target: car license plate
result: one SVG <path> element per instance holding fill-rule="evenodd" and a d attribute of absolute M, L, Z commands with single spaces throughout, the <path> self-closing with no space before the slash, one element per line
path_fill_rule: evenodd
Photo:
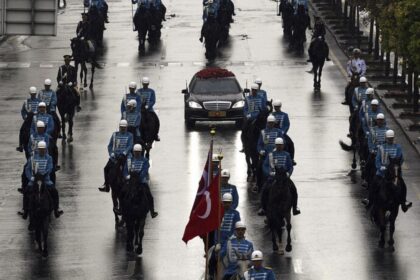
<path fill-rule="evenodd" d="M 226 111 L 209 111 L 208 114 L 209 117 L 226 117 Z"/>

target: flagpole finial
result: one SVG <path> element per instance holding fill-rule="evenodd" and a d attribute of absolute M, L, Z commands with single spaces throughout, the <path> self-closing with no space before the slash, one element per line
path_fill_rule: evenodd
<path fill-rule="evenodd" d="M 213 126 L 210 130 L 210 134 L 213 138 L 214 137 L 216 133 L 216 130 Z"/>

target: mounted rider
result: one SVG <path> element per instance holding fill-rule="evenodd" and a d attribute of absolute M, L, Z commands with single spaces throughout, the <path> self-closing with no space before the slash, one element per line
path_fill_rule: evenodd
<path fill-rule="evenodd" d="M 257 250 L 253 252 L 251 256 L 252 266 L 244 275 L 244 280 L 252 280 L 256 279 L 267 280 L 276 280 L 275 274 L 274 273 L 270 268 L 266 267 L 263 266 L 263 255 L 261 251 Z"/>
<path fill-rule="evenodd" d="M 69 55 L 65 55 L 63 56 L 65 64 L 61 66 L 60 67 L 58 71 L 57 76 L 58 89 L 60 89 L 64 86 L 68 86 L 71 90 L 74 95 L 75 99 L 76 99 L 77 111 L 78 112 L 82 109 L 80 105 L 80 94 L 78 90 L 77 89 L 77 74 L 76 70 L 74 66 L 70 65 L 71 59 L 72 57 Z"/>
<path fill-rule="evenodd" d="M 128 101 L 127 106 L 127 110 L 123 112 L 122 111 L 121 118 L 122 120 L 126 120 L 128 124 L 128 131 L 133 134 L 134 139 L 134 143 L 140 143 L 140 131 L 141 115 L 138 109 L 137 108 L 137 103 L 135 99 L 132 99 Z"/>
<path fill-rule="evenodd" d="M 44 141 L 40 141 L 37 146 L 38 152 L 33 155 L 28 161 L 25 168 L 25 175 L 28 181 L 28 185 L 25 189 L 24 210 L 22 216 L 25 220 L 28 215 L 29 202 L 27 198 L 28 197 L 28 193 L 32 192 L 32 188 L 35 182 L 36 177 L 41 176 L 42 178 L 42 182 L 47 188 L 50 194 L 53 201 L 54 213 L 56 218 L 60 217 L 63 213 L 63 211 L 59 209 L 59 198 L 58 193 L 53 183 L 50 178 L 50 175 L 53 170 L 53 162 L 51 156 L 48 155 L 47 150 L 47 146 Z"/>
<path fill-rule="evenodd" d="M 285 149 L 285 143 L 283 138 L 276 138 L 275 143 L 275 149 L 270 152 L 268 156 L 265 160 L 263 167 L 263 171 L 266 176 L 268 176 L 268 183 L 264 185 L 263 192 L 261 198 L 261 204 L 262 208 L 259 210 L 258 215 L 265 215 L 269 192 L 270 186 L 270 182 L 272 182 L 276 173 L 276 170 L 281 168 L 285 170 L 287 175 L 291 182 L 290 187 L 290 192 L 292 197 L 293 215 L 300 215 L 300 210 L 297 205 L 298 201 L 298 196 L 296 187 L 294 183 L 290 178 L 293 172 L 293 162 L 291 158 L 289 153 Z"/>
<path fill-rule="evenodd" d="M 372 127 L 368 133 L 367 132 L 368 138 L 368 142 L 369 150 L 371 153 L 376 155 L 377 149 L 381 146 L 385 144 L 386 136 L 386 132 L 390 129 L 386 126 L 385 117 L 383 113 L 378 113 L 376 116 L 375 123 L 376 125 Z"/>
<path fill-rule="evenodd" d="M 138 175 L 140 179 L 141 185 L 136 187 L 144 188 L 145 194 L 147 196 L 151 217 L 154 218 L 158 216 L 158 212 L 155 212 L 154 205 L 154 199 L 151 193 L 150 188 L 148 183 L 149 179 L 149 170 L 150 166 L 149 161 L 146 157 L 142 156 L 142 148 L 140 144 L 135 144 L 133 148 L 133 154 L 128 156 L 124 167 L 123 174 L 124 178 L 128 181 L 133 173 L 134 174 Z"/>
<path fill-rule="evenodd" d="M 110 184 L 109 183 L 110 179 L 108 175 L 111 167 L 114 164 L 121 158 L 126 158 L 132 150 L 133 146 L 133 135 L 127 131 L 128 124 L 126 120 L 120 120 L 119 125 L 119 131 L 113 133 L 110 139 L 107 149 L 108 149 L 109 159 L 104 169 L 104 176 L 105 180 L 104 187 L 100 188 L 99 187 L 99 191 L 104 192 L 109 192 L 110 188 Z"/>
<path fill-rule="evenodd" d="M 137 9 L 142 8 L 151 12 L 153 16 L 154 16 L 158 15 L 160 20 L 165 21 L 166 21 L 165 17 L 166 13 L 166 8 L 164 4 L 163 4 L 161 0 L 133 0 L 131 1 L 133 5 L 137 4 Z"/>
<path fill-rule="evenodd" d="M 385 173 L 390 163 L 390 159 L 397 160 L 399 165 L 401 166 L 404 160 L 401 145 L 394 143 L 395 136 L 395 132 L 392 130 L 388 130 L 385 135 L 386 137 L 386 141 L 384 145 L 379 146 L 377 151 L 375 163 L 376 167 L 376 174 L 375 183 L 372 188 L 369 189 L 369 200 L 363 200 L 363 203 L 368 205 L 365 207 L 370 207 L 373 203 L 373 201 L 378 191 L 380 182 L 384 179 Z M 407 188 L 404 181 L 402 179 L 401 189 L 399 195 L 399 199 L 401 206 L 402 211 L 405 212 L 412 206 L 412 202 L 407 202 L 406 200 Z M 400 172 L 400 177 L 402 177 L 402 170 L 397 171 Z"/>
<path fill-rule="evenodd" d="M 259 153 L 262 158 L 265 158 L 266 154 L 273 150 L 275 147 L 275 141 L 278 137 L 283 138 L 283 131 L 280 129 L 275 127 L 276 122 L 276 118 L 272 115 L 271 115 L 267 117 L 267 125 L 265 129 L 261 130 L 257 145 L 257 149 Z"/>
<path fill-rule="evenodd" d="M 253 243 L 245 238 L 246 226 L 242 221 L 238 221 L 235 225 L 235 233 L 233 237 L 229 239 L 221 249 L 219 256 L 222 260 L 223 264 L 225 268 L 223 278 L 223 280 L 227 280 L 232 279 L 231 277 L 240 273 L 238 261 L 246 261 L 249 265 L 251 260 L 251 255 L 253 251 Z"/>
<path fill-rule="evenodd" d="M 37 121 L 36 126 L 36 132 L 31 134 L 30 137 L 28 144 L 27 151 L 27 159 L 35 153 L 39 142 L 43 141 L 46 143 L 47 151 L 49 147 L 50 137 L 46 132 L 46 130 L 45 123 L 41 121 Z"/>
<path fill-rule="evenodd" d="M 295 153 L 294 143 L 290 137 L 289 137 L 288 133 L 290 126 L 290 122 L 288 114 L 286 112 L 282 111 L 282 102 L 279 100 L 275 100 L 273 103 L 274 111 L 272 114 L 276 119 L 276 124 L 275 126 L 280 129 L 283 133 L 283 137 L 287 146 L 287 151 L 289 152 L 293 162 L 293 165 L 297 165 L 294 159 Z"/>
<path fill-rule="evenodd" d="M 321 18 L 318 16 L 314 16 L 315 21 L 314 23 L 313 30 L 312 39 L 319 37 L 322 37 L 323 40 L 325 40 L 326 30 L 325 25 Z"/>
<path fill-rule="evenodd" d="M 105 23 L 109 23 L 108 16 L 108 5 L 106 1 L 104 0 L 90 0 L 90 3 L 91 4 L 87 6 L 90 7 L 96 7 L 103 17 L 105 22 Z M 89 0 L 84 0 L 85 2 Z"/>
<path fill-rule="evenodd" d="M 80 39 L 91 39 L 91 26 L 89 21 L 88 14 L 88 13 L 83 12 L 85 13 L 81 13 L 82 17 L 82 21 L 79 21 L 79 22 L 76 29 L 76 37 Z"/>
<path fill-rule="evenodd" d="M 372 99 L 370 102 L 366 102 L 370 105 L 366 106 L 365 110 L 359 112 L 359 118 L 362 124 L 362 127 L 365 134 L 375 125 L 377 115 L 383 112 L 379 105 L 379 101 L 377 99 Z"/>
<path fill-rule="evenodd" d="M 258 85 L 254 83 L 251 87 L 251 94 L 246 97 L 245 102 L 244 111 L 244 115 L 246 119 L 248 122 L 257 119 L 257 118 L 261 112 L 266 111 L 266 103 L 263 98 L 259 95 L 258 96 L 259 87 Z"/>
<path fill-rule="evenodd" d="M 159 119 L 156 113 L 153 108 L 156 102 L 156 96 L 155 91 L 151 88 L 149 88 L 150 80 L 148 77 L 143 77 L 142 80 L 142 88 L 138 89 L 136 92 L 140 97 L 141 105 L 139 109 L 141 110 L 145 110 L 149 113 L 154 115 L 154 117 L 157 121 L 157 131 L 159 131 L 160 123 Z M 155 141 L 160 141 L 160 137 L 157 133 L 155 136 Z"/>
<path fill-rule="evenodd" d="M 219 11 L 220 7 L 220 0 L 203 0 L 203 15 L 202 17 L 204 22 L 206 22 L 210 14 L 215 20 L 218 16 Z"/>
<path fill-rule="evenodd" d="M 123 98 L 121 102 L 121 114 L 127 110 L 127 105 L 130 100 L 135 100 L 138 106 L 136 107 L 139 112 L 140 108 L 141 103 L 142 104 L 140 96 L 136 91 L 137 85 L 135 82 L 130 82 L 128 88 L 129 88 L 129 92 L 125 94 L 124 94 Z"/>
<path fill-rule="evenodd" d="M 37 112 L 38 106 L 41 101 L 36 95 L 37 94 L 37 90 L 36 87 L 33 86 L 29 88 L 29 90 L 30 98 L 26 99 L 23 104 L 21 110 L 21 115 L 24 121 L 26 119 L 29 113 L 36 114 Z"/>
<path fill-rule="evenodd" d="M 45 102 L 40 102 L 38 105 L 38 111 L 36 115 L 34 115 L 31 128 L 31 134 L 35 133 L 36 131 L 37 121 L 41 121 L 45 124 L 46 128 L 46 133 L 51 137 L 52 137 L 54 130 L 54 121 L 51 115 L 47 113 L 46 104 Z"/>
<path fill-rule="evenodd" d="M 356 87 L 352 98 L 352 103 L 353 109 L 354 111 L 358 111 L 360 108 L 363 101 L 367 100 L 367 96 L 366 93 L 368 89 L 368 81 L 366 77 L 361 77 L 359 80 L 360 85 L 358 86 L 360 87 Z"/>
<path fill-rule="evenodd" d="M 56 124 L 60 121 L 56 112 L 57 100 L 57 95 L 55 91 L 51 89 L 51 85 L 52 83 L 51 79 L 45 79 L 44 84 L 44 89 L 41 89 L 38 94 L 38 98 L 40 101 L 45 103 L 47 107 L 47 111 L 53 118 Z"/>
<path fill-rule="evenodd" d="M 262 97 L 264 101 L 263 100 L 264 104 L 266 104 L 268 100 L 267 96 L 267 92 L 261 88 L 262 86 L 262 79 L 260 78 L 256 78 L 254 82 L 254 83 L 258 85 L 258 95 Z"/>
<path fill-rule="evenodd" d="M 239 203 L 239 196 L 237 191 L 237 187 L 235 185 L 229 184 L 230 174 L 229 170 L 227 169 L 223 169 L 221 173 L 221 187 L 220 185 L 221 196 L 222 196 L 226 193 L 227 193 L 231 194 L 233 199 L 232 202 L 232 206 L 231 204 L 232 209 L 236 209 Z"/>

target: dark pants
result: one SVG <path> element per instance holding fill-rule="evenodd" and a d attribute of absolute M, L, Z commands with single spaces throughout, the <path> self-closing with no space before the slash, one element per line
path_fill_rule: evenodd
<path fill-rule="evenodd" d="M 58 164 L 58 148 L 54 139 L 51 139 L 49 143 L 48 151 L 51 156 L 53 160 L 53 165 L 55 168 Z"/>
<path fill-rule="evenodd" d="M 221 279 L 224 280 L 230 280 L 232 276 L 233 278 L 234 274 L 228 274 L 224 275 L 225 276 Z"/>
<path fill-rule="evenodd" d="M 109 185 L 110 179 L 108 174 L 109 174 L 110 169 L 114 163 L 113 163 L 111 159 L 109 159 L 105 167 L 104 168 L 104 172 L 105 186 L 108 187 L 109 187 Z"/>
<path fill-rule="evenodd" d="M 261 206 L 262 208 L 266 213 L 267 209 L 267 203 L 268 203 L 270 187 L 271 187 L 273 181 L 272 177 L 271 179 L 270 177 L 264 185 L 263 190 L 261 196 Z M 293 181 L 289 179 L 291 184 L 289 185 L 292 199 L 292 205 L 294 209 L 297 207 L 298 199 L 298 195 L 296 187 Z"/>

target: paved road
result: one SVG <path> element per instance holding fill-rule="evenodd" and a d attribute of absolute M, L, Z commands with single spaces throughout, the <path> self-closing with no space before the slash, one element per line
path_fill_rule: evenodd
<path fill-rule="evenodd" d="M 73 34 L 82 9 L 80 1 L 71 0 L 66 10 L 59 17 L 58 36 L 54 38 L 34 37 L 13 37 L 0 46 L 1 108 L 0 138 L 2 145 L 0 195 L 0 263 L 1 279 L 169 279 L 176 278 L 199 280 L 204 272 L 201 241 L 197 239 L 185 246 L 181 239 L 204 163 L 209 141 L 208 123 L 200 124 L 191 132 L 183 124 L 183 98 L 180 92 L 189 78 L 206 64 L 203 47 L 198 41 L 201 24 L 201 1 L 165 0 L 169 16 L 163 31 L 162 44 L 156 49 L 147 49 L 146 55 L 138 56 L 136 36 L 131 29 L 129 1 L 110 0 L 110 23 L 105 34 L 106 51 L 101 60 L 106 66 L 96 72 L 95 90 L 82 94 L 83 111 L 76 116 L 74 144 L 59 145 L 61 170 L 58 174 L 57 185 L 65 215 L 50 225 L 50 256 L 47 261 L 40 258 L 26 229 L 27 223 L 14 214 L 21 208 L 21 196 L 16 191 L 25 157 L 14 150 L 21 121 L 19 111 L 29 86 L 40 86 L 46 77 L 55 77 L 62 55 L 69 52 L 69 40 Z M 312 76 L 305 73 L 308 68 L 305 57 L 297 57 L 287 52 L 273 1 L 237 1 L 237 16 L 231 32 L 230 44 L 221 50 L 215 65 L 226 67 L 234 72 L 243 86 L 258 76 L 262 77 L 270 98 L 281 99 L 291 119 L 290 136 L 295 140 L 297 165 L 293 177 L 299 191 L 302 214 L 293 219 L 293 252 L 284 256 L 272 254 L 269 234 L 261 218 L 256 215 L 258 200 L 246 182 L 245 162 L 240 150 L 240 134 L 231 123 L 218 125 L 215 148 L 222 147 L 225 158 L 222 165 L 231 170 L 231 181 L 238 186 L 240 198 L 239 210 L 248 226 L 247 237 L 266 253 L 266 263 L 273 268 L 279 279 L 417 279 L 420 272 L 418 264 L 420 243 L 419 172 L 418 160 L 403 137 L 396 138 L 403 143 L 407 157 L 404 172 L 409 188 L 409 197 L 415 205 L 408 213 L 399 215 L 396 233 L 396 253 L 377 250 L 377 232 L 359 202 L 365 192 L 358 183 L 354 185 L 347 175 L 350 165 L 350 155 L 340 150 L 337 140 L 345 138 L 348 123 L 346 107 L 339 105 L 345 81 L 339 67 L 329 62 L 324 69 L 322 93 L 315 95 L 312 90 Z M 152 86 L 157 92 L 157 107 L 161 120 L 161 142 L 156 144 L 152 152 L 151 177 L 159 218 L 147 221 L 143 258 L 136 258 L 125 253 L 125 233 L 115 231 L 110 196 L 96 191 L 103 181 L 102 169 L 107 159 L 106 145 L 112 132 L 117 128 L 120 102 L 126 84 L 132 80 L 138 81 L 143 74 L 150 77 Z M 340 52 L 333 46 L 334 57 L 340 58 Z"/>

